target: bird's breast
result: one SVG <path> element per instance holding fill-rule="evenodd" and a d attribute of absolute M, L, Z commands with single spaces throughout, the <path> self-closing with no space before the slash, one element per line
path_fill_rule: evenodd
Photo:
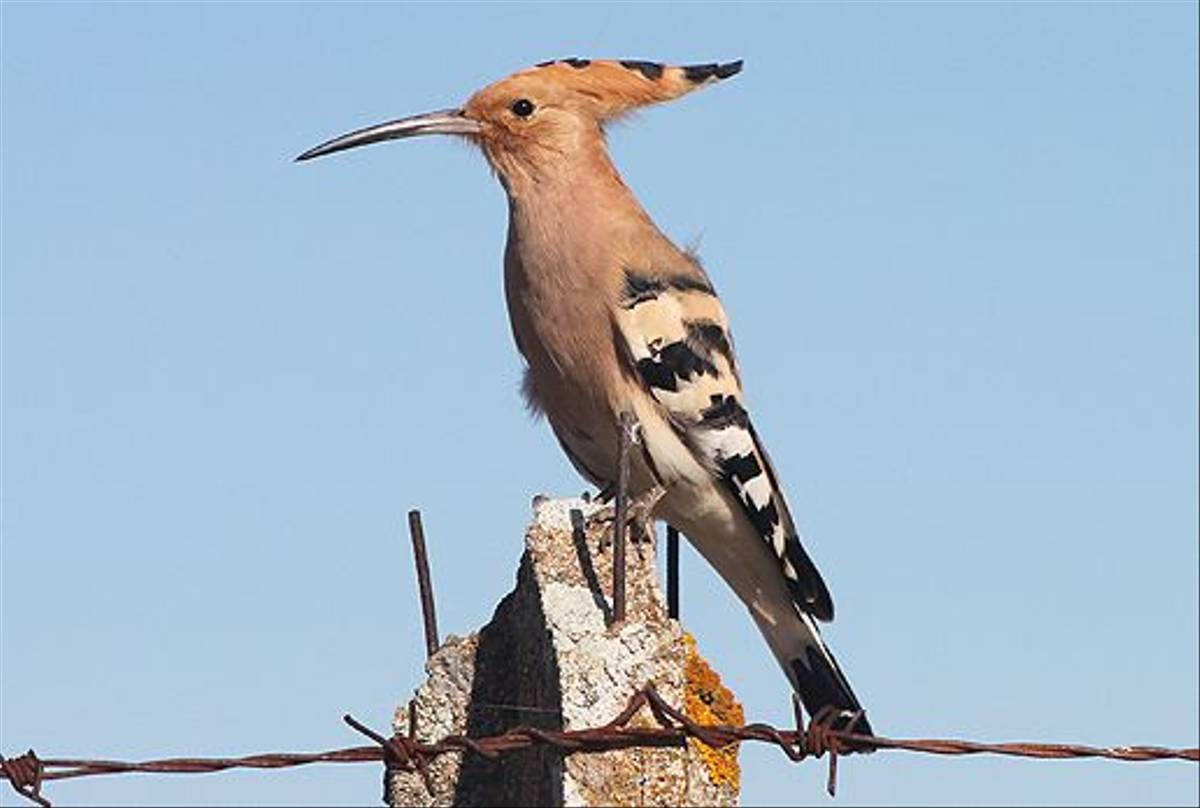
<path fill-rule="evenodd" d="M 610 298 L 615 294 L 606 287 L 604 274 L 589 264 L 590 256 L 560 243 L 539 250 L 512 227 L 505 257 L 505 292 L 514 340 L 527 365 L 524 392 L 533 408 L 544 413 L 577 468 L 592 480 L 607 480 L 615 469 L 616 415 L 624 405 L 622 399 L 624 384 L 613 338 Z"/>
<path fill-rule="evenodd" d="M 510 249 L 505 261 L 505 291 L 512 329 L 517 345 L 545 395 L 568 396 L 588 390 L 593 398 L 597 389 L 617 368 L 607 291 L 599 281 L 569 265 L 570 255 L 557 255 L 546 261 L 532 260 Z M 542 399 L 541 403 L 549 411 L 558 402 Z"/>

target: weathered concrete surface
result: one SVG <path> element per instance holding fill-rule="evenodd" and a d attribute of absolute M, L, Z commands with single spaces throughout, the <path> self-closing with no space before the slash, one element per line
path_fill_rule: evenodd
<path fill-rule="evenodd" d="M 691 637 L 667 617 L 650 543 L 628 547 L 626 622 L 611 626 L 611 547 L 602 547 L 610 532 L 598 525 L 585 535 L 582 521 L 599 507 L 583 500 L 537 500 L 514 589 L 498 606 L 491 622 L 467 638 L 450 637 L 426 665 L 430 677 L 414 694 L 418 739 L 429 743 L 454 733 L 477 737 L 498 734 L 518 725 L 567 730 L 603 725 L 618 714 L 632 694 L 650 681 L 670 703 L 683 706 L 691 717 L 705 723 L 742 723 L 741 708 L 697 653 Z M 635 749 L 565 756 L 551 748 L 532 749 L 491 761 L 475 756 L 444 755 L 431 764 L 432 793 L 416 773 L 394 773 L 388 799 L 391 805 L 735 805 L 740 787 L 736 746 L 716 750 L 692 740 L 687 748 Z M 395 730 L 406 734 L 410 713 L 406 704 L 397 711 Z M 653 719 L 645 708 L 633 723 L 653 725 Z"/>

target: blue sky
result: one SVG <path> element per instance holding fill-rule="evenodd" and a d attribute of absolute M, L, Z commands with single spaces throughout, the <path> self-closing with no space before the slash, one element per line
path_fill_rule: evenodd
<path fill-rule="evenodd" d="M 16 4 L 0 5 L 3 511 L 0 521 L 0 752 L 124 758 L 326 748 L 358 743 L 338 719 L 346 711 L 380 728 L 422 678 L 423 649 L 403 515 L 424 510 L 443 630 L 464 634 L 482 624 L 512 583 L 532 494 L 583 491 L 547 429 L 525 415 L 499 281 L 506 213 L 501 190 L 468 146 L 433 139 L 374 147 L 300 166 L 292 156 L 353 127 L 458 103 L 479 86 L 543 59 L 572 55 L 691 62 L 745 58 L 738 78 L 645 114 L 611 133 L 614 158 L 659 225 L 681 244 L 697 241 L 733 320 L 751 407 L 839 609 L 827 636 L 882 734 L 1196 746 L 1198 717 L 1197 3 L 1141 3 L 628 5 Z M 838 804 L 1196 804 L 1197 766 L 938 758 L 890 753 L 844 762 Z M 375 804 L 380 770 L 361 766 L 193 777 L 120 777 L 50 785 L 61 804 Z M 788 722 L 787 687 L 742 608 L 688 548 L 683 565 L 683 619 L 756 720 Z M 744 749 L 746 803 L 825 803 L 823 764 L 791 765 L 770 749 Z"/>

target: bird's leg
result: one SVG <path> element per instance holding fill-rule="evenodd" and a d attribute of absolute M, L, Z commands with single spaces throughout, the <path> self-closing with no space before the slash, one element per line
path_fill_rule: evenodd
<path fill-rule="evenodd" d="M 625 521 L 630 530 L 630 538 L 633 543 L 649 542 L 653 534 L 653 509 L 665 494 L 667 489 L 660 484 L 655 484 L 653 487 L 631 499 L 626 508 Z M 600 526 L 609 531 L 616 518 L 615 504 L 607 504 L 587 517 L 585 521 L 585 528 L 589 530 Z M 607 546 L 609 539 L 606 532 L 601 547 Z"/>
<path fill-rule="evenodd" d="M 627 499 L 630 456 L 633 446 L 641 444 L 643 440 L 641 426 L 630 411 L 625 411 L 619 416 L 618 467 L 618 479 L 605 485 L 596 496 L 600 502 L 613 502 L 595 513 L 586 520 L 586 526 L 606 525 L 616 520 L 617 500 L 625 499 L 625 523 L 630 529 L 629 533 L 631 542 L 637 545 L 651 542 L 653 537 L 653 509 L 667 492 L 651 465 L 651 471 L 656 484 L 631 499 Z M 602 549 L 608 544 L 608 540 L 601 540 Z"/>
<path fill-rule="evenodd" d="M 661 484 L 655 484 L 652 488 L 632 500 L 628 507 L 628 523 L 630 527 L 630 539 L 634 544 L 651 543 L 653 538 L 653 520 L 652 513 L 654 508 L 666 493 L 666 489 Z"/>

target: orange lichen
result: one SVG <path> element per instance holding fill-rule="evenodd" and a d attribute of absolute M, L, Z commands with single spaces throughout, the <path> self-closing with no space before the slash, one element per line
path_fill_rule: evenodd
<path fill-rule="evenodd" d="M 722 682 L 720 677 L 698 653 L 695 639 L 686 631 L 683 636 L 687 651 L 685 674 L 684 710 L 688 717 L 702 725 L 743 725 L 745 720 L 743 708 L 735 699 L 732 693 Z M 736 792 L 740 788 L 739 745 L 734 743 L 718 748 L 710 746 L 696 739 L 689 739 L 689 743 L 704 763 L 711 783 L 716 786 L 728 785 Z"/>

